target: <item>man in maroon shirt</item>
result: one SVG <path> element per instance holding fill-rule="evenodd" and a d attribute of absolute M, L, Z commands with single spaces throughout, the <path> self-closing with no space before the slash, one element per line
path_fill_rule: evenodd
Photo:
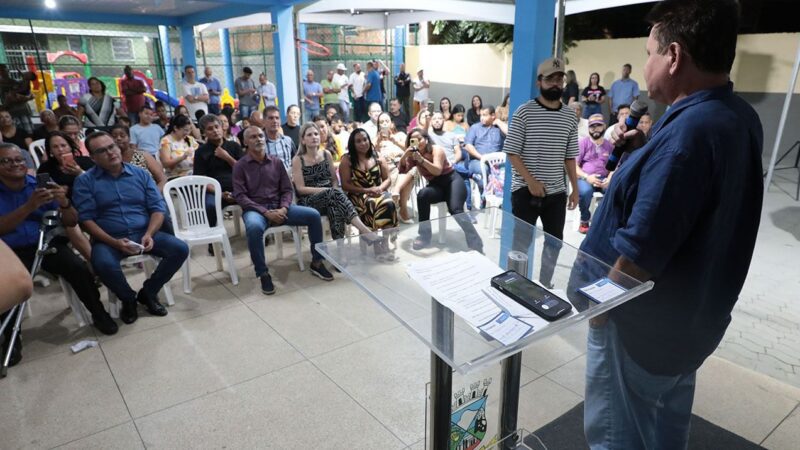
<path fill-rule="evenodd" d="M 131 66 L 127 65 L 124 68 L 125 77 L 120 80 L 120 87 L 125 97 L 125 104 L 128 117 L 133 125 L 137 124 L 139 120 L 139 114 L 145 103 L 145 99 L 144 94 L 147 90 L 144 80 L 135 79 Z"/>
<path fill-rule="evenodd" d="M 260 279 L 262 292 L 268 296 L 276 292 L 265 261 L 264 234 L 268 227 L 286 225 L 308 227 L 312 256 L 310 273 L 326 281 L 333 281 L 333 276 L 324 266 L 322 257 L 317 251 L 314 245 L 322 241 L 323 234 L 320 213 L 315 209 L 292 204 L 293 190 L 291 182 L 282 162 L 277 157 L 266 154 L 266 136 L 261 128 L 252 126 L 245 130 L 244 136 L 247 152 L 233 167 L 233 196 L 244 211 L 244 218 L 249 251 L 256 275 Z"/>

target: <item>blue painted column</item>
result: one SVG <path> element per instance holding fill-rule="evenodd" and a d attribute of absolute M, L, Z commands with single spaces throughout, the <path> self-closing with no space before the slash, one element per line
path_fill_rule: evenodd
<path fill-rule="evenodd" d="M 404 61 L 404 50 L 407 40 L 406 31 L 408 27 L 402 26 L 396 26 L 394 34 L 393 67 L 392 74 L 399 74 L 400 66 Z"/>
<path fill-rule="evenodd" d="M 163 58 L 163 63 L 165 66 L 165 75 L 168 94 L 173 97 L 177 98 L 180 95 L 178 95 L 175 83 L 175 68 L 173 64 L 169 40 L 169 30 L 167 26 L 158 25 L 158 28 L 160 45 Z"/>
<path fill-rule="evenodd" d="M 180 69 L 181 73 L 186 65 L 191 65 L 196 67 L 196 49 L 193 26 L 180 26 L 180 37 L 183 65 Z"/>
<path fill-rule="evenodd" d="M 552 56 L 556 0 L 529 0 L 516 2 L 515 9 L 514 43 L 512 57 L 513 63 L 512 68 L 509 106 L 510 116 L 518 107 L 539 94 L 537 83 L 537 66 L 543 60 Z M 511 163 L 505 165 L 505 181 L 503 197 L 503 210 L 511 213 Z M 509 248 L 512 240 L 513 228 L 504 222 L 502 231 L 501 246 L 504 250 L 500 252 L 504 255 Z M 533 270 L 533 264 L 529 264 L 528 268 L 529 272 Z M 505 266 L 505 261 L 499 261 L 501 266 Z"/>
<path fill-rule="evenodd" d="M 230 95 L 235 98 L 236 94 L 234 86 L 234 80 L 232 58 L 230 47 L 229 30 L 225 28 L 219 30 L 219 35 L 221 52 L 225 83 L 224 87 L 228 88 Z"/>
<path fill-rule="evenodd" d="M 305 45 L 301 45 L 300 49 L 301 69 L 301 75 L 304 80 L 305 76 L 309 68 L 309 56 Z M 298 37 L 301 41 L 307 39 L 307 29 L 306 24 L 298 24 Z M 319 81 L 321 74 L 315 74 L 315 80 Z"/>
<path fill-rule="evenodd" d="M 277 25 L 278 32 L 273 34 L 273 43 L 276 79 L 276 85 L 282 120 L 286 120 L 286 107 L 293 104 L 298 104 L 298 94 L 297 59 L 295 49 L 293 14 L 293 6 L 274 6 L 271 12 L 273 24 Z"/>

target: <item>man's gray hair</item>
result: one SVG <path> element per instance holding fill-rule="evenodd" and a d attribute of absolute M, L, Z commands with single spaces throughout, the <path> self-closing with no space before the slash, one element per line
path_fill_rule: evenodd
<path fill-rule="evenodd" d="M 0 151 L 7 150 L 11 149 L 16 150 L 21 153 L 22 153 L 22 149 L 20 149 L 20 147 L 13 143 L 9 142 L 0 142 Z"/>
<path fill-rule="evenodd" d="M 199 121 L 199 125 L 201 130 L 205 130 L 207 126 L 213 123 L 218 123 L 221 127 L 221 122 L 218 116 L 211 113 L 209 113 L 202 116 Z"/>

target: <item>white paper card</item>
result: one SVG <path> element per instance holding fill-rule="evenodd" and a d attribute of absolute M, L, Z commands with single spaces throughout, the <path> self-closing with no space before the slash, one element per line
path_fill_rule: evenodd
<path fill-rule="evenodd" d="M 610 300 L 624 293 L 626 290 L 607 278 L 603 278 L 587 286 L 580 288 L 579 291 L 598 303 L 602 303 L 608 300 Z"/>

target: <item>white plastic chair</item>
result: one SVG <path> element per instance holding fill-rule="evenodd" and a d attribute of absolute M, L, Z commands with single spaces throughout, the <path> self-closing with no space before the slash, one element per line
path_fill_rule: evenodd
<path fill-rule="evenodd" d="M 79 299 L 69 283 L 64 278 L 59 276 L 58 280 L 64 294 L 65 299 L 80 327 L 83 327 L 89 324 L 93 323 L 93 321 L 90 313 Z"/>
<path fill-rule="evenodd" d="M 223 213 L 230 212 L 232 213 L 235 231 L 235 233 L 233 236 L 241 236 L 241 224 L 242 220 L 243 212 L 242 208 L 238 205 L 230 205 L 223 208 Z"/>
<path fill-rule="evenodd" d="M 142 264 L 146 275 L 149 278 L 160 259 L 153 255 L 144 254 L 140 255 L 135 255 L 124 258 L 120 261 L 121 267 L 130 267 L 138 264 Z M 109 314 L 114 318 L 119 318 L 119 313 L 120 303 L 116 295 L 108 288 Z M 168 282 L 162 288 L 168 306 L 172 306 L 175 304 L 173 295 Z"/>
<path fill-rule="evenodd" d="M 39 139 L 32 142 L 29 147 L 29 152 L 34 163 L 34 166 L 37 170 L 40 166 L 42 161 L 46 160 L 45 145 L 45 139 Z"/>
<path fill-rule="evenodd" d="M 483 155 L 481 159 L 481 175 L 484 182 L 484 196 L 487 208 L 492 208 L 490 213 L 486 218 L 485 227 L 490 227 L 490 237 L 493 238 L 497 227 L 497 221 L 499 208 L 502 208 L 503 201 L 503 197 L 494 194 L 486 189 L 489 179 L 488 177 L 491 173 L 489 167 L 496 165 L 505 164 L 507 155 L 503 152 L 494 152 Z"/>
<path fill-rule="evenodd" d="M 176 237 L 186 243 L 190 249 L 194 246 L 210 244 L 214 245 L 218 271 L 223 270 L 220 252 L 217 244 L 222 244 L 232 283 L 238 286 L 238 278 L 234 262 L 232 251 L 226 229 L 224 225 L 221 204 L 222 190 L 218 181 L 212 178 L 203 176 L 185 176 L 168 181 L 164 187 L 164 198 L 168 199 L 167 203 Z M 218 221 L 215 227 L 210 226 L 205 206 L 208 185 L 212 186 L 214 191 L 216 214 Z M 183 274 L 183 289 L 186 294 L 191 293 L 190 264 L 190 258 L 186 259 L 182 268 Z M 175 207 L 173 196 L 180 202 L 180 208 Z"/>
<path fill-rule="evenodd" d="M 450 215 L 447 206 L 446 202 L 441 202 L 431 205 L 431 209 L 436 208 L 438 212 L 438 240 L 439 244 L 444 244 L 446 240 L 446 225 L 447 221 L 446 218 Z M 414 186 L 410 195 L 411 202 L 412 204 L 413 214 L 418 217 L 417 196 L 418 192 L 427 186 L 427 180 L 420 174 L 418 174 Z"/>
<path fill-rule="evenodd" d="M 304 266 L 301 245 L 302 241 L 299 227 L 286 225 L 282 225 L 280 226 L 270 226 L 264 232 L 262 240 L 265 240 L 269 235 L 273 235 L 275 244 L 277 247 L 278 255 L 278 259 L 283 259 L 283 232 L 290 232 L 294 241 L 296 254 L 300 271 L 304 271 Z"/>

